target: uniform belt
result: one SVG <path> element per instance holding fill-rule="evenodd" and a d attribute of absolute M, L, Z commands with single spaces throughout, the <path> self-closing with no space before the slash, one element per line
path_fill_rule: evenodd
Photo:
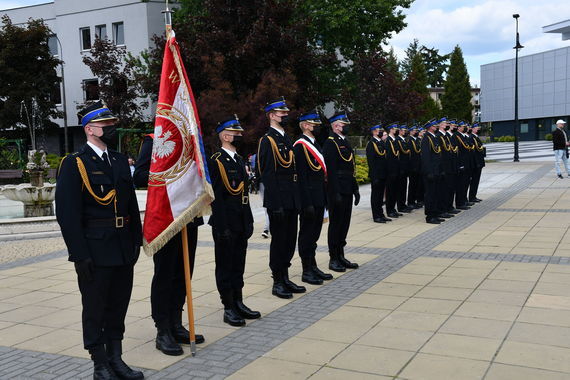
<path fill-rule="evenodd" d="M 297 174 L 276 174 L 276 177 L 280 179 L 292 180 L 293 182 L 297 182 Z"/>
<path fill-rule="evenodd" d="M 130 224 L 130 215 L 125 217 L 121 217 L 101 219 L 89 219 L 84 221 L 84 227 L 89 228 L 108 227 L 112 227 L 121 228 L 126 225 Z"/>
<path fill-rule="evenodd" d="M 337 175 L 342 176 L 350 176 L 350 177 L 354 176 L 354 172 L 352 171 L 340 170 L 338 170 L 336 171 Z"/>

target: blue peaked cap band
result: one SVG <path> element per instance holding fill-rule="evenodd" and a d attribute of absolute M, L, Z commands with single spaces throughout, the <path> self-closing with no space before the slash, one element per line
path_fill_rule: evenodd
<path fill-rule="evenodd" d="M 263 108 L 266 113 L 271 111 L 274 109 L 279 108 L 283 108 L 283 107 L 287 108 L 287 105 L 285 101 L 283 100 L 284 101 L 280 101 L 269 104 Z"/>
<path fill-rule="evenodd" d="M 332 123 L 339 120 L 348 122 L 348 115 L 347 117 L 346 113 L 342 113 L 344 114 L 340 114 L 329 119 L 329 122 Z"/>
<path fill-rule="evenodd" d="M 229 120 L 219 125 L 218 126 L 216 129 L 216 133 L 219 133 L 226 129 L 230 129 L 235 126 L 239 127 L 240 128 L 235 128 L 235 130 L 241 130 L 243 129 L 239 121 L 235 119 L 231 120 Z"/>
<path fill-rule="evenodd" d="M 319 120 L 320 118 L 318 114 L 306 114 L 299 117 L 299 121 L 314 120 Z"/>
<path fill-rule="evenodd" d="M 99 115 L 103 113 L 110 113 L 110 110 L 106 107 L 102 107 L 104 108 L 97 109 L 90 112 L 83 116 L 81 120 L 82 126 L 85 127 L 90 121 L 94 119 Z"/>
<path fill-rule="evenodd" d="M 439 123 L 447 121 L 447 118 L 445 117 L 440 118 L 439 121 L 438 119 L 436 123 L 439 124 Z"/>
<path fill-rule="evenodd" d="M 371 131 L 382 128 L 383 127 L 379 124 L 371 127 L 370 126 L 370 131 Z"/>

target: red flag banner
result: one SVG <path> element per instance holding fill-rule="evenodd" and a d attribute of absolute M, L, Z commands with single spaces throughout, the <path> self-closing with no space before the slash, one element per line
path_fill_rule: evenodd
<path fill-rule="evenodd" d="M 206 212 L 214 197 L 206 164 L 206 159 L 198 113 L 190 84 L 180 56 L 180 51 L 173 31 L 169 30 L 163 61 L 158 103 L 156 112 L 153 144 L 143 231 L 145 253 L 150 256 L 161 248 L 188 223 L 194 218 Z"/>

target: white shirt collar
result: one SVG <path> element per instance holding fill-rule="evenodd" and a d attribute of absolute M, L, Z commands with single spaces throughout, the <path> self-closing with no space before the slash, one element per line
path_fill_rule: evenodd
<path fill-rule="evenodd" d="M 435 134 L 430 131 L 427 132 L 434 137 L 436 137 Z"/>
<path fill-rule="evenodd" d="M 233 160 L 237 162 L 235 156 L 236 152 L 234 152 L 226 148 L 222 147 L 222 148 Z"/>
<path fill-rule="evenodd" d="M 102 158 L 103 153 L 107 153 L 107 157 L 110 159 L 107 149 L 103 150 L 102 150 L 94 144 L 88 141 L 87 140 L 87 145 L 89 145 L 97 155 L 101 158 Z"/>
<path fill-rule="evenodd" d="M 346 137 L 341 134 L 337 133 L 336 132 L 337 136 L 338 136 L 342 139 L 344 140 L 345 138 Z"/>
<path fill-rule="evenodd" d="M 315 138 L 313 137 L 311 137 L 305 134 L 302 135 L 304 136 L 310 140 L 314 145 L 315 142 Z"/>
<path fill-rule="evenodd" d="M 271 128 L 275 130 L 283 136 L 285 135 L 285 134 L 284 130 L 280 130 L 270 125 Z"/>
<path fill-rule="evenodd" d="M 380 142 L 381 142 L 381 139 L 376 136 L 373 136 L 373 138 Z"/>

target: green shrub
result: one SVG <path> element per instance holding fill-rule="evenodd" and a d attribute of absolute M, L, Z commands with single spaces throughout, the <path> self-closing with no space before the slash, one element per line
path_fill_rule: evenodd
<path fill-rule="evenodd" d="M 514 142 L 515 140 L 514 136 L 506 135 L 504 136 L 502 136 L 497 139 L 498 142 Z"/>
<path fill-rule="evenodd" d="M 19 169 L 22 167 L 22 163 L 20 161 L 17 150 L 14 146 L 10 146 L 4 139 L 0 138 L 0 170 Z"/>
<path fill-rule="evenodd" d="M 57 169 L 59 166 L 62 157 L 52 153 L 53 154 L 47 154 L 46 156 L 46 160 L 52 169 Z"/>
<path fill-rule="evenodd" d="M 356 178 L 357 182 L 359 185 L 369 183 L 368 170 L 368 166 L 367 161 L 365 157 L 355 156 L 356 168 Z"/>
<path fill-rule="evenodd" d="M 546 134 L 545 136 L 545 140 L 550 141 L 552 141 L 552 136 L 553 138 L 552 134 L 548 133 L 550 134 Z"/>

